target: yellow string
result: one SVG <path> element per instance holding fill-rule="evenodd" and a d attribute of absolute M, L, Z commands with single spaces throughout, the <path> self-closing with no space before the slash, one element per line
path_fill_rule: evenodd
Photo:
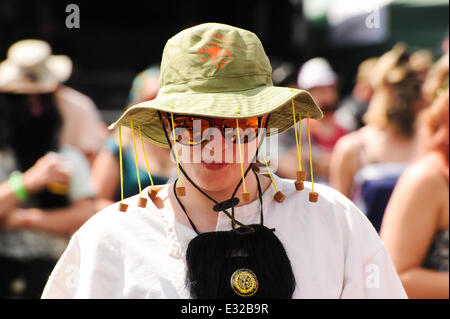
<path fill-rule="evenodd" d="M 292 109 L 294 122 L 295 136 L 297 149 L 298 161 L 298 170 L 301 171 L 302 171 L 301 160 L 301 144 L 299 146 L 299 143 L 301 143 L 301 133 L 299 135 L 300 135 L 300 139 L 299 137 L 297 133 L 297 129 L 296 120 L 294 103 L 294 99 L 292 99 Z M 299 128 L 301 131 L 301 114 L 299 114 L 300 119 L 299 122 Z"/>
<path fill-rule="evenodd" d="M 150 172 L 149 165 L 147 160 L 147 156 L 146 156 L 144 144 L 141 131 L 141 127 L 142 126 L 138 125 L 138 130 L 141 141 L 142 147 L 143 152 L 146 165 L 149 178 L 151 182 L 152 189 L 154 189 L 154 183 Z"/>
<path fill-rule="evenodd" d="M 266 160 L 264 153 L 261 149 L 260 147 L 260 153 L 262 154 L 264 162 L 269 173 L 269 176 L 271 180 L 273 185 L 276 192 L 278 192 L 278 191 L 273 178 L 271 172 L 271 171 Z"/>
<path fill-rule="evenodd" d="M 178 158 L 178 156 L 176 148 L 177 143 L 175 135 L 174 121 L 173 117 L 173 113 L 171 111 L 171 117 L 172 131 L 174 142 L 174 151 L 176 159 L 177 169 L 178 180 L 181 186 L 180 172 Z"/>
<path fill-rule="evenodd" d="M 134 133 L 133 120 L 131 115 L 130 118 L 130 123 L 131 127 L 133 144 L 135 157 L 135 163 L 137 176 L 138 180 L 139 191 L 141 198 L 142 196 L 141 188 L 140 175 L 138 165 L 137 155 L 135 139 Z"/>
<path fill-rule="evenodd" d="M 243 188 L 245 194 L 246 192 L 246 187 L 244 175 L 243 160 L 243 158 L 241 148 L 240 137 L 239 128 L 239 124 L 238 119 L 236 119 L 237 127 L 237 133 L 238 143 L 239 151 L 241 166 L 241 172 L 243 183 Z"/>
<path fill-rule="evenodd" d="M 314 194 L 314 184 L 313 169 L 311 151 L 311 144 L 310 135 L 309 118 L 309 110 L 307 113 L 307 129 L 308 139 L 309 153 L 309 157 L 310 165 L 311 177 L 312 191 Z"/>
<path fill-rule="evenodd" d="M 120 167 L 120 174 L 121 192 L 121 203 L 123 203 L 123 172 L 122 155 L 122 146 L 121 129 L 121 125 L 119 125 L 119 149 Z"/>
<path fill-rule="evenodd" d="M 299 163 L 300 169 L 301 172 L 302 170 L 301 159 L 302 143 L 302 130 L 301 125 L 302 117 L 300 112 L 299 114 L 299 141 L 299 157 L 300 165 Z"/>

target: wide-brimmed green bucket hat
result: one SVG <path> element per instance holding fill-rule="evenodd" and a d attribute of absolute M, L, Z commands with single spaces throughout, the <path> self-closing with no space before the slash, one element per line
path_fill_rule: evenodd
<path fill-rule="evenodd" d="M 155 99 L 137 104 L 127 109 L 117 121 L 110 126 L 110 130 L 119 125 L 130 127 L 130 116 L 135 126 L 140 125 L 143 136 L 159 146 L 169 147 L 157 111 L 197 116 L 227 118 L 246 118 L 271 114 L 267 126 L 267 135 L 271 134 L 271 128 L 276 128 L 279 134 L 294 125 L 292 105 L 293 100 L 296 114 L 301 114 L 304 119 L 309 113 L 309 118 L 318 119 L 322 118 L 323 114 L 310 94 L 304 90 L 273 86 L 271 65 L 260 41 L 253 32 L 219 23 L 205 23 L 182 31 L 168 40 L 163 51 L 158 95 Z"/>

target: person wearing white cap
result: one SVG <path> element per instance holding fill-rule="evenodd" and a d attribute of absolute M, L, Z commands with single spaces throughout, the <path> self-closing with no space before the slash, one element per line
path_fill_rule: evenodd
<path fill-rule="evenodd" d="M 303 64 L 299 71 L 297 81 L 299 87 L 309 90 L 313 88 L 321 87 L 336 86 L 337 82 L 337 78 L 336 74 L 327 60 L 321 57 L 317 57 L 312 59 L 311 59 Z"/>
<path fill-rule="evenodd" d="M 104 132 L 106 128 L 102 122 L 97 107 L 89 97 L 69 87 L 61 84 L 68 80 L 72 73 L 72 61 L 67 55 L 53 55 L 50 45 L 45 41 L 34 39 L 25 39 L 15 43 L 7 50 L 7 59 L 0 63 L 0 92 L 54 92 L 57 107 L 63 118 L 63 125 L 60 136 L 60 144 L 65 145 L 71 145 L 82 151 L 91 163 L 100 149 Z"/>
<path fill-rule="evenodd" d="M 338 104 L 339 95 L 338 90 L 338 77 L 327 60 L 321 57 L 316 57 L 305 62 L 301 67 L 298 74 L 297 83 L 299 88 L 309 91 L 318 105 L 319 105 L 324 115 L 323 119 L 319 121 L 312 120 L 310 129 L 312 148 L 314 155 L 314 171 L 320 181 L 327 184 L 329 177 L 329 165 L 331 153 L 338 139 L 349 132 L 337 124 L 334 118 L 334 114 Z M 292 151 L 287 152 L 283 161 L 284 166 L 279 168 L 280 175 L 289 178 L 295 178 L 289 175 L 293 171 L 289 163 L 295 164 L 295 153 L 292 147 Z M 306 134 L 302 134 L 303 146 L 307 145 L 307 138 Z M 302 128 L 301 132 L 306 133 L 306 128 Z"/>

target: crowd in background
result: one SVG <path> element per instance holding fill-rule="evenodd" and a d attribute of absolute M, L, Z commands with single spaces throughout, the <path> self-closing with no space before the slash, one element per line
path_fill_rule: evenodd
<path fill-rule="evenodd" d="M 311 120 L 313 172 L 318 182 L 330 185 L 352 200 L 370 220 L 384 242 L 410 298 L 449 298 L 448 223 L 449 217 L 449 92 L 448 87 L 449 59 L 448 38 L 443 44 L 443 56 L 434 56 L 427 50 L 412 50 L 400 42 L 382 56 L 366 59 L 359 66 L 350 96 L 339 96 L 339 76 L 325 58 L 317 57 L 305 62 L 297 72 L 297 81 L 289 86 L 308 90 L 322 109 L 325 117 L 319 121 Z M 177 174 L 168 150 L 144 141 L 145 155 L 139 146 L 134 154 L 132 132 L 122 127 L 122 138 L 119 142 L 117 131 L 109 133 L 94 102 L 87 96 L 63 84 L 71 74 L 72 66 L 69 57 L 52 55 L 50 44 L 37 40 L 18 41 L 8 50 L 7 59 L 0 64 L 0 263 L 0 298 L 39 298 L 49 274 L 72 235 L 84 222 L 101 209 L 119 200 L 121 195 L 119 169 L 121 155 L 124 175 L 124 198 L 138 193 L 138 182 L 135 164 L 136 157 L 143 189 L 151 184 L 146 167 L 151 166 L 153 184 L 169 184 Z M 152 66 L 138 74 L 131 84 L 128 106 L 157 97 L 159 68 Z M 292 129 L 279 137 L 277 175 L 295 180 L 297 164 L 297 153 L 294 133 Z M 304 161 L 308 162 L 307 139 L 305 121 L 300 124 Z"/>

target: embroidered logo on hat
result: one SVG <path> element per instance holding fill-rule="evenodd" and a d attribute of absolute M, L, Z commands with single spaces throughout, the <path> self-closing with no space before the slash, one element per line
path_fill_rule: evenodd
<path fill-rule="evenodd" d="M 217 39 L 207 44 L 198 50 L 198 54 L 202 62 L 206 61 L 211 60 L 213 61 L 217 68 L 224 68 L 225 64 L 229 61 L 232 55 L 231 51 L 228 46 L 223 41 L 230 41 L 231 43 L 231 38 L 225 38 L 219 34 L 213 34 L 212 37 Z"/>

